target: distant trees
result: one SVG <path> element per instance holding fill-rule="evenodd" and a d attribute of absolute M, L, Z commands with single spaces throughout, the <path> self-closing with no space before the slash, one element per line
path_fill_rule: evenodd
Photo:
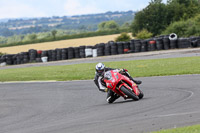
<path fill-rule="evenodd" d="M 112 21 L 107 21 L 103 22 L 98 25 L 98 29 L 99 31 L 108 30 L 115 30 L 119 29 L 119 26 L 115 21 L 111 20 Z"/>

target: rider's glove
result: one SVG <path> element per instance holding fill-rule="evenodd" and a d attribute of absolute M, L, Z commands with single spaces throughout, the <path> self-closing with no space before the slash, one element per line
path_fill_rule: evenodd
<path fill-rule="evenodd" d="M 124 69 L 119 69 L 119 73 L 123 73 L 124 71 Z"/>
<path fill-rule="evenodd" d="M 103 91 L 108 92 L 108 88 L 107 88 Z"/>

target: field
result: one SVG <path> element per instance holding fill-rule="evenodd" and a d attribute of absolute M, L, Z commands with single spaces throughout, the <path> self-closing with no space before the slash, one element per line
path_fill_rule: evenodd
<path fill-rule="evenodd" d="M 99 43 L 107 43 L 109 41 L 116 40 L 114 39 L 120 35 L 121 34 L 113 34 L 115 35 L 110 35 L 102 36 L 92 37 L 76 39 L 65 40 L 50 42 L 40 43 L 25 45 L 20 46 L 16 46 L 10 47 L 0 48 L 0 52 L 10 54 L 16 54 L 21 52 L 25 52 L 29 50 L 30 49 L 43 50 L 47 50 L 59 48 L 75 47 L 83 45 L 87 46 L 88 45 L 95 45 Z"/>

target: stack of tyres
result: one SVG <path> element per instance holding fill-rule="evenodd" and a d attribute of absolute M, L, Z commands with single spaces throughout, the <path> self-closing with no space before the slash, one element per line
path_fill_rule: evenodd
<path fill-rule="evenodd" d="M 53 61 L 52 56 L 52 50 L 48 50 L 47 53 L 48 57 L 48 61 Z"/>
<path fill-rule="evenodd" d="M 21 53 L 23 56 L 23 63 L 28 63 L 29 61 L 29 56 L 28 52 L 23 52 Z"/>
<path fill-rule="evenodd" d="M 163 50 L 164 48 L 164 46 L 162 38 L 157 38 L 156 41 L 156 49 L 159 50 Z"/>
<path fill-rule="evenodd" d="M 52 51 L 51 55 L 52 53 L 52 61 L 56 61 L 57 59 L 57 54 L 56 50 L 52 50 L 51 53 Z"/>
<path fill-rule="evenodd" d="M 106 43 L 108 44 L 105 44 L 105 50 L 104 51 L 106 56 L 109 55 L 111 55 L 111 47 L 110 43 Z"/>
<path fill-rule="evenodd" d="M 47 57 L 48 55 L 48 51 L 42 51 L 41 56 L 42 57 Z"/>
<path fill-rule="evenodd" d="M 97 49 L 97 56 L 104 56 L 104 54 L 105 44 L 103 43 L 98 44 L 96 45 Z"/>
<path fill-rule="evenodd" d="M 148 51 L 148 43 L 147 45 L 148 40 L 142 40 L 141 43 L 141 52 L 145 52 Z"/>
<path fill-rule="evenodd" d="M 174 33 L 173 33 L 169 35 L 170 43 L 170 48 L 173 49 L 177 48 L 177 38 L 178 38 L 176 34 Z"/>
<path fill-rule="evenodd" d="M 191 47 L 191 43 L 188 38 L 178 38 L 178 48 L 187 48 Z"/>
<path fill-rule="evenodd" d="M 141 45 L 141 40 L 134 40 L 135 50 L 135 52 L 141 52 L 141 48 L 142 44 Z"/>
<path fill-rule="evenodd" d="M 135 52 L 135 48 L 134 39 L 130 41 L 130 50 L 131 52 Z"/>
<path fill-rule="evenodd" d="M 30 62 L 35 62 L 37 57 L 37 50 L 34 49 L 30 49 L 29 52 Z M 20 63 L 19 59 L 20 60 L 19 58 L 21 57 L 18 57 L 18 59 L 17 63 Z M 20 55 L 19 54 L 19 56 L 20 56 Z"/>
<path fill-rule="evenodd" d="M 92 48 L 92 55 L 93 57 L 97 57 L 97 48 L 98 47 L 94 46 Z"/>
<path fill-rule="evenodd" d="M 123 42 L 123 44 L 124 48 L 123 46 L 124 50 L 123 48 L 124 53 L 130 53 L 130 42 Z"/>
<path fill-rule="evenodd" d="M 85 51 L 85 56 L 88 57 L 93 57 L 93 46 L 86 46 Z"/>
<path fill-rule="evenodd" d="M 74 58 L 80 58 L 80 51 L 79 47 L 74 47 Z"/>
<path fill-rule="evenodd" d="M 12 56 L 14 56 L 9 54 L 7 55 L 6 56 L 6 64 L 8 65 L 12 65 L 13 63 L 13 61 Z"/>
<path fill-rule="evenodd" d="M 166 50 L 170 49 L 170 43 L 169 36 L 164 36 L 163 39 L 164 49 Z"/>
<path fill-rule="evenodd" d="M 85 58 L 85 46 L 80 46 L 79 49 L 80 54 L 80 58 Z"/>
<path fill-rule="evenodd" d="M 19 53 L 19 54 L 18 53 L 16 59 L 17 59 L 17 64 L 22 64 L 25 63 L 23 62 L 23 56 L 22 53 Z M 36 61 L 36 58 L 33 61 Z M 32 61 L 31 62 L 32 62 Z"/>
<path fill-rule="evenodd" d="M 62 58 L 62 50 L 60 49 L 56 49 L 56 60 L 61 60 Z"/>
<path fill-rule="evenodd" d="M 68 50 L 68 59 L 72 59 L 75 58 L 75 54 L 74 49 L 73 47 L 69 47 Z"/>
<path fill-rule="evenodd" d="M 117 49 L 117 44 L 115 42 L 111 41 L 107 43 L 109 43 L 110 44 L 111 48 L 111 55 L 117 55 L 118 54 Z"/>
<path fill-rule="evenodd" d="M 2 63 L 6 62 L 6 55 L 2 55 L 0 59 L 0 63 Z"/>
<path fill-rule="evenodd" d="M 155 51 L 156 49 L 156 41 L 154 39 L 150 39 L 148 43 L 148 51 Z"/>
<path fill-rule="evenodd" d="M 117 48 L 118 54 L 123 54 L 124 53 L 124 49 L 123 44 L 122 42 L 117 42 Z"/>
<path fill-rule="evenodd" d="M 69 49 L 66 48 L 62 49 L 61 53 L 62 51 L 61 55 L 62 53 L 62 60 L 64 60 L 68 59 L 68 50 Z"/>

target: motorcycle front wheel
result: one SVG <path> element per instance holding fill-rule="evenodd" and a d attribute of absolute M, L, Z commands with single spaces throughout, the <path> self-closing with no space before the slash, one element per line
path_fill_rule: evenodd
<path fill-rule="evenodd" d="M 123 85 L 120 89 L 124 94 L 136 101 L 140 99 L 139 98 L 138 95 L 137 97 L 135 93 L 128 89 L 124 86 Z"/>

